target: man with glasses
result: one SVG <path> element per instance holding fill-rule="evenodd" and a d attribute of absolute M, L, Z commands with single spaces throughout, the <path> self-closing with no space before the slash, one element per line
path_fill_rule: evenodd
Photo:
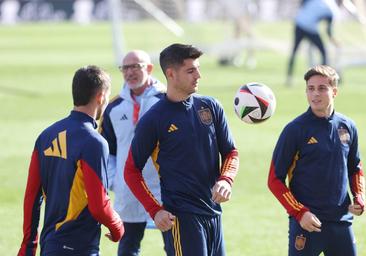
<path fill-rule="evenodd" d="M 124 167 L 137 122 L 148 109 L 157 102 L 166 90 L 167 87 L 151 76 L 153 68 L 150 57 L 146 52 L 139 50 L 134 50 L 126 54 L 123 59 L 122 64 L 119 68 L 123 75 L 124 81 L 120 94 L 112 100 L 105 111 L 101 125 L 101 133 L 109 143 L 110 155 L 108 166 L 108 175 L 109 187 L 115 194 L 115 199 L 114 206 L 116 210 L 123 219 L 125 227 L 125 234 L 119 245 L 118 252 L 118 256 L 131 256 L 139 255 L 140 249 L 140 244 L 143 238 L 147 222 L 150 218 L 140 203 L 131 192 L 124 181 L 123 174 Z M 157 199 L 160 200 L 160 186 L 158 174 L 151 160 L 149 160 L 144 170 L 144 177 L 149 188 Z"/>

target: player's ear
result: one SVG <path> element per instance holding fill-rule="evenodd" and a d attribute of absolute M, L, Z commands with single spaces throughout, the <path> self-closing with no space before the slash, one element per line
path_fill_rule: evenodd
<path fill-rule="evenodd" d="M 172 67 L 168 67 L 166 70 L 165 74 L 166 74 L 167 79 L 171 79 L 170 80 L 174 78 L 174 69 Z"/>
<path fill-rule="evenodd" d="M 99 104 L 97 105 L 102 105 L 104 103 L 106 95 L 106 91 L 105 90 L 101 90 L 97 92 L 95 97 L 96 101 Z"/>
<path fill-rule="evenodd" d="M 152 73 L 153 69 L 153 64 L 149 63 L 148 65 L 147 63 L 147 73 L 150 74 Z"/>
<path fill-rule="evenodd" d="M 337 95 L 338 91 L 338 87 L 334 86 L 332 89 L 333 93 L 333 97 L 334 99 Z"/>

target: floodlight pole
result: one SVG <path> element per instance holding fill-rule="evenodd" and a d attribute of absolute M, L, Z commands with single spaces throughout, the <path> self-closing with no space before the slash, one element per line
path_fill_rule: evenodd
<path fill-rule="evenodd" d="M 121 60 L 123 56 L 124 42 L 123 37 L 123 33 L 121 33 L 122 27 L 122 20 L 121 15 L 122 11 L 121 0 L 108 0 L 109 8 L 109 18 L 112 25 L 113 44 L 115 59 L 115 65 L 119 65 Z"/>

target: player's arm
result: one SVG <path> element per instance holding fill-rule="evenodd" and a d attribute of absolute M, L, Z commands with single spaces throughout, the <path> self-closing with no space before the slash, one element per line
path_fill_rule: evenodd
<path fill-rule="evenodd" d="M 23 238 L 20 249 L 17 256 L 32 256 L 36 255 L 36 251 L 38 243 L 38 230 L 41 204 L 43 199 L 42 196 L 41 182 L 40 169 L 40 165 L 38 155 L 38 151 L 35 149 L 32 154 L 31 160 L 29 168 L 28 179 L 24 199 L 24 210 L 23 233 Z"/>
<path fill-rule="evenodd" d="M 358 138 L 357 131 L 354 127 L 353 135 L 352 144 L 351 142 L 348 160 L 348 167 L 350 178 L 350 187 L 353 197 L 353 204 L 351 205 L 349 210 L 356 215 L 360 215 L 363 213 L 365 205 L 365 179 L 360 158 L 360 155 L 358 149 Z"/>
<path fill-rule="evenodd" d="M 140 120 L 137 125 L 126 162 L 124 172 L 125 181 L 128 186 L 137 199 L 139 200 L 153 220 L 158 211 L 164 208 L 158 203 L 158 201 L 153 195 L 146 184 L 142 175 L 142 171 L 148 159 L 152 154 L 158 145 L 158 141 L 157 137 L 158 129 L 156 126 L 158 122 L 151 113 L 149 110 Z"/>
<path fill-rule="evenodd" d="M 115 242 L 120 240 L 124 232 L 124 229 L 122 221 L 117 213 L 113 210 L 109 196 L 107 194 L 106 188 L 104 187 L 102 182 L 96 172 L 86 161 L 82 160 L 81 163 L 81 167 L 83 172 L 85 185 L 85 189 L 88 197 L 88 208 L 92 216 L 99 222 L 108 228 L 111 233 L 111 240 Z"/>
<path fill-rule="evenodd" d="M 217 203 L 220 203 L 228 201 L 231 197 L 232 185 L 234 181 L 234 179 L 239 169 L 239 160 L 238 151 L 234 148 L 224 159 L 223 164 L 221 170 L 221 174 L 217 181 L 212 189 L 212 200 Z"/>
<path fill-rule="evenodd" d="M 290 129 L 288 125 L 281 134 L 278 141 L 274 151 L 270 167 L 268 179 L 268 186 L 270 190 L 283 206 L 286 210 L 290 216 L 294 217 L 299 223 L 305 212 L 310 210 L 299 202 L 297 200 L 289 189 L 286 185 L 286 178 L 288 174 L 292 172 L 294 165 L 298 159 L 298 151 L 296 145 L 296 141 L 295 137 L 296 131 L 296 127 Z"/>
<path fill-rule="evenodd" d="M 127 160 L 125 166 L 124 172 L 124 176 L 126 183 L 134 195 L 139 200 L 153 220 L 158 211 L 164 209 L 153 195 L 146 184 L 142 175 L 142 169 L 136 167 L 135 161 L 133 157 L 132 149 L 130 149 Z"/>
<path fill-rule="evenodd" d="M 106 189 L 106 182 L 104 174 L 107 163 L 108 149 L 107 145 L 95 140 L 91 140 L 85 147 L 82 155 L 83 159 L 79 160 L 84 178 L 85 188 L 88 200 L 88 208 L 92 216 L 100 223 L 107 227 L 111 234 L 110 239 L 115 242 L 120 240 L 124 232 L 124 227 L 122 221 L 119 216 L 112 207 L 111 202 Z"/>
<path fill-rule="evenodd" d="M 219 102 L 216 99 L 213 103 L 212 107 L 214 114 L 215 129 L 220 153 L 222 157 L 222 164 L 219 177 L 216 183 L 212 189 L 212 200 L 217 203 L 225 202 L 229 200 L 231 196 L 231 189 L 235 178 L 238 172 L 239 168 L 239 155 L 237 149 L 235 148 L 234 141 L 229 128 L 225 115 L 223 108 Z"/>
<path fill-rule="evenodd" d="M 99 133 L 107 140 L 109 148 L 109 156 L 107 170 L 107 187 L 109 190 L 113 190 L 113 181 L 116 174 L 116 159 L 117 145 L 117 141 L 114 129 L 111 120 L 110 116 L 111 106 L 109 105 L 105 111 L 104 110 L 102 121 L 101 119 L 100 124 Z"/>
<path fill-rule="evenodd" d="M 239 169 L 239 155 L 237 149 L 233 148 L 224 158 L 224 160 L 221 169 L 221 174 L 219 178 L 219 180 L 223 180 L 227 181 L 230 185 L 232 185 L 237 174 Z"/>

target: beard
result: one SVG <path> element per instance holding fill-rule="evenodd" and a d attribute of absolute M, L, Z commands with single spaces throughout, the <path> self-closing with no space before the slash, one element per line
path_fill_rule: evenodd
<path fill-rule="evenodd" d="M 141 82 L 139 83 L 134 84 L 126 83 L 126 84 L 129 88 L 133 90 L 133 89 L 137 89 L 143 86 L 145 84 Z"/>

